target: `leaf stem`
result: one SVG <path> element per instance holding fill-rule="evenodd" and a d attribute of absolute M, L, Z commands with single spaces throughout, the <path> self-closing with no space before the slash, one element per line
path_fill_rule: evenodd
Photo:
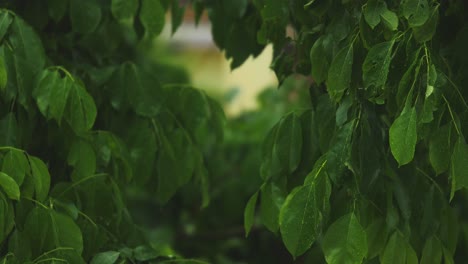
<path fill-rule="evenodd" d="M 74 248 L 68 247 L 59 247 L 54 249 L 53 249 L 49 251 L 45 252 L 33 260 L 34 263 L 38 263 L 37 261 L 43 257 L 49 254 L 57 251 L 66 250 L 74 250 Z"/>
<path fill-rule="evenodd" d="M 451 107 L 448 101 L 444 95 L 442 95 L 443 98 L 446 103 L 447 106 L 452 119 L 452 121 L 454 125 L 458 135 L 461 136 L 461 133 L 456 123 Z"/>
<path fill-rule="evenodd" d="M 28 200 L 35 203 L 36 204 L 42 207 L 47 210 L 51 209 L 42 203 L 34 199 L 26 197 L 22 197 L 23 199 Z"/>
<path fill-rule="evenodd" d="M 110 174 L 106 173 L 98 173 L 84 178 L 74 183 L 63 191 L 57 196 L 57 198 L 61 197 L 61 196 L 71 190 L 71 189 L 84 182 L 91 179 L 104 176 L 108 176 Z"/>
<path fill-rule="evenodd" d="M 416 170 L 422 174 L 426 178 L 434 185 L 436 186 L 436 187 L 442 195 L 443 196 L 444 196 L 444 192 L 443 191 L 437 182 L 425 172 L 421 169 L 418 167 L 416 167 Z"/>

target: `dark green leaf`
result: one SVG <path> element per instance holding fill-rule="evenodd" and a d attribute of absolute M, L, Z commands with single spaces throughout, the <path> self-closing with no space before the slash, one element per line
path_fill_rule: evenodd
<path fill-rule="evenodd" d="M 386 9 L 387 11 L 387 7 L 385 2 L 380 0 L 369 0 L 367 3 L 366 7 L 364 10 L 364 17 L 369 26 L 373 29 L 379 24 L 381 20 L 380 16 Z"/>
<path fill-rule="evenodd" d="M 111 6 L 111 10 L 112 14 L 116 20 L 123 21 L 129 20 L 129 21 L 133 22 L 133 18 L 134 18 L 137 12 L 139 4 L 139 0 L 112 0 Z"/>
<path fill-rule="evenodd" d="M 79 181 L 94 174 L 96 170 L 96 155 L 94 150 L 90 144 L 82 140 L 78 140 L 73 143 L 68 154 L 67 160 L 68 164 L 74 167 L 74 171 L 71 177 L 74 182 Z"/>
<path fill-rule="evenodd" d="M 302 131 L 300 121 L 296 114 L 292 113 L 282 119 L 279 123 L 278 131 L 277 131 L 272 151 L 273 158 L 273 162 L 279 162 L 284 169 L 289 173 L 291 173 L 295 171 L 299 164 L 301 159 L 302 141 Z"/>
<path fill-rule="evenodd" d="M 3 242 L 7 237 L 13 229 L 15 225 L 15 213 L 13 205 L 12 206 L 12 201 L 6 198 L 2 191 L 1 193 L 0 191 L 0 243 L 4 243 Z"/>
<path fill-rule="evenodd" d="M 145 28 L 147 37 L 152 38 L 158 36 L 162 32 L 165 22 L 165 11 L 160 1 L 161 0 L 141 0 L 141 5 L 140 9 L 139 18 L 142 24 Z"/>
<path fill-rule="evenodd" d="M 97 114 L 97 110 L 93 98 L 80 83 L 75 82 L 71 86 L 68 99 L 67 104 L 64 115 L 65 120 L 66 120 L 76 133 L 80 133 L 89 130 L 93 127 Z"/>
<path fill-rule="evenodd" d="M 427 1 L 428 0 L 404 0 L 402 4 L 402 11 L 404 16 L 408 21 L 409 25 L 412 27 L 420 26 L 424 24 L 429 18 L 430 12 L 430 7 Z"/>
<path fill-rule="evenodd" d="M 454 258 L 452 254 L 451 255 L 450 251 L 445 248 L 443 248 L 444 262 L 444 264 L 452 264 L 456 263 L 454 262 Z"/>
<path fill-rule="evenodd" d="M 352 120 L 342 126 L 338 131 L 333 141 L 331 146 L 326 154 L 327 158 L 327 171 L 330 177 L 334 182 L 338 182 L 342 178 L 345 168 L 346 163 L 349 161 L 352 142 L 351 142 L 355 127 L 355 120 Z"/>
<path fill-rule="evenodd" d="M 366 229 L 366 230 L 368 246 L 367 259 L 371 259 L 379 255 L 384 248 L 385 244 L 386 237 L 385 222 L 382 218 L 376 218 Z"/>
<path fill-rule="evenodd" d="M 186 130 L 180 127 L 169 134 L 165 133 L 160 133 L 162 142 L 161 143 L 161 151 L 158 158 L 157 165 L 158 179 L 157 192 L 157 196 L 160 202 L 165 203 L 174 195 L 177 190 L 191 179 L 197 164 L 195 163 L 200 162 L 200 154 L 191 143 Z"/>
<path fill-rule="evenodd" d="M 20 192 L 19 187 L 15 180 L 3 172 L 0 172 L 0 186 L 10 199 L 17 200 L 21 199 L 20 198 Z"/>
<path fill-rule="evenodd" d="M 385 10 L 384 12 L 380 14 L 381 18 L 381 20 L 385 26 L 389 29 L 393 31 L 397 29 L 398 27 L 398 18 L 396 14 L 392 11 L 388 10 Z"/>
<path fill-rule="evenodd" d="M 96 254 L 91 261 L 90 264 L 114 264 L 118 259 L 120 255 L 120 253 L 115 251 L 106 251 L 108 252 L 104 252 Z"/>
<path fill-rule="evenodd" d="M 436 174 L 440 174 L 448 170 L 450 162 L 451 150 L 454 144 L 452 137 L 452 125 L 448 124 L 441 127 L 437 130 L 434 133 L 430 138 L 429 143 L 429 158 L 430 162 L 436 173 Z"/>
<path fill-rule="evenodd" d="M 74 31 L 83 34 L 88 34 L 96 30 L 101 20 L 101 9 L 97 1 L 89 0 L 70 0 L 70 16 L 72 27 Z"/>
<path fill-rule="evenodd" d="M 11 150 L 3 157 L 3 163 L 1 171 L 2 171 L 13 178 L 20 187 L 23 182 L 24 178 L 29 169 L 28 161 L 23 151 Z"/>
<path fill-rule="evenodd" d="M 58 22 L 63 18 L 67 11 L 69 0 L 47 0 L 48 12 L 49 16 L 57 23 Z"/>
<path fill-rule="evenodd" d="M 406 251 L 406 246 L 407 242 L 405 241 L 403 236 L 397 231 L 392 234 L 387 242 L 385 248 L 380 257 L 380 260 L 382 264 L 407 263 L 406 258 L 407 260 Z"/>
<path fill-rule="evenodd" d="M 14 114 L 12 113 L 7 113 L 0 121 L 0 146 L 17 146 L 17 141 L 18 125 Z"/>
<path fill-rule="evenodd" d="M 74 221 L 70 217 L 58 213 L 50 209 L 45 209 L 40 207 L 36 207 L 32 209 L 27 217 L 23 232 L 21 232 L 21 236 L 24 240 L 24 243 L 30 243 L 30 245 L 34 245 L 33 250 L 33 256 L 37 257 L 45 252 L 59 248 L 70 248 L 78 254 L 81 255 L 83 248 L 83 239 L 81 231 Z"/>
<path fill-rule="evenodd" d="M 325 217 L 327 217 L 329 206 L 329 199 L 331 192 L 331 186 L 327 175 L 324 169 L 324 162 L 318 162 L 315 169 L 306 177 L 310 178 L 307 185 L 301 186 L 290 193 L 286 199 L 280 211 L 280 229 L 283 240 L 289 252 L 295 257 L 301 255 L 309 249 L 321 231 L 321 227 Z"/>
<path fill-rule="evenodd" d="M 422 253 L 420 264 L 438 264 L 442 262 L 442 245 L 439 239 L 434 236 L 431 236 L 430 238 L 426 240 Z"/>
<path fill-rule="evenodd" d="M 327 83 L 327 87 L 330 97 L 339 102 L 346 89 L 348 89 L 350 85 L 351 79 L 353 60 L 353 46 L 352 44 L 340 50 L 333 60 L 330 66 L 328 73 Z"/>
<path fill-rule="evenodd" d="M 41 159 L 32 156 L 28 156 L 29 163 L 31 168 L 31 172 L 33 179 L 36 199 L 40 201 L 44 201 L 48 194 L 50 186 L 51 178 L 47 167 Z"/>
<path fill-rule="evenodd" d="M 63 115 L 70 91 L 72 89 L 73 81 L 70 77 L 67 76 L 63 78 L 61 77 L 59 72 L 55 70 L 45 70 L 43 73 L 39 82 L 35 89 L 33 91 L 33 97 L 35 97 L 37 105 L 43 116 L 48 119 L 52 118 L 56 120 L 60 126 Z"/>
<path fill-rule="evenodd" d="M 138 246 L 133 250 L 134 254 L 136 260 L 143 261 L 148 261 L 154 259 L 155 259 L 160 256 L 160 253 L 158 252 L 154 249 L 150 247 L 146 246 Z"/>
<path fill-rule="evenodd" d="M 453 152 L 451 157 L 450 174 L 452 185 L 450 198 L 452 199 L 455 192 L 463 187 L 468 188 L 468 145 L 464 142 L 463 138 L 459 137 L 455 144 Z"/>
<path fill-rule="evenodd" d="M 2 42 L 10 26 L 13 21 L 13 17 L 12 17 L 11 13 L 4 9 L 0 11 L 0 43 Z"/>
<path fill-rule="evenodd" d="M 331 50 L 332 43 L 327 35 L 323 36 L 316 40 L 310 51 L 310 57 L 312 68 L 311 74 L 315 82 L 320 83 L 324 82 L 327 78 L 328 71 L 331 63 Z"/>
<path fill-rule="evenodd" d="M 114 72 L 112 79 L 112 85 L 114 89 L 111 96 L 111 103 L 114 108 L 118 110 L 125 110 L 130 104 L 136 113 L 142 116 L 153 117 L 158 113 L 165 99 L 161 85 L 157 79 L 152 74 L 148 73 L 133 63 L 127 62 L 120 66 L 120 68 Z"/>
<path fill-rule="evenodd" d="M 406 263 L 409 264 L 419 264 L 417 255 L 415 251 L 408 242 L 407 244 L 406 242 Z"/>
<path fill-rule="evenodd" d="M 185 8 L 178 0 L 172 0 L 171 3 L 171 20 L 172 26 L 171 24 L 172 30 L 172 34 L 173 34 L 177 31 L 178 27 L 182 24 L 184 18 Z"/>
<path fill-rule="evenodd" d="M 431 15 L 427 21 L 423 25 L 416 27 L 413 28 L 413 33 L 414 37 L 417 41 L 421 43 L 423 42 L 430 41 L 433 37 L 436 31 L 439 19 L 439 11 L 438 7 L 435 7 L 431 13 Z"/>
<path fill-rule="evenodd" d="M 414 156 L 417 139 L 416 111 L 413 106 L 411 109 L 405 109 L 397 119 L 393 123 L 390 128 L 389 135 L 390 145 L 391 151 L 400 166 L 407 164 L 412 161 Z"/>
<path fill-rule="evenodd" d="M 367 254 L 368 248 L 367 240 L 365 231 L 358 221 L 353 212 L 340 218 L 329 227 L 323 239 L 322 246 L 327 263 L 361 263 Z"/>
<path fill-rule="evenodd" d="M 284 202 L 285 196 L 285 192 L 276 185 L 272 183 L 262 185 L 261 190 L 260 202 L 261 200 L 260 209 L 260 214 L 262 222 L 271 232 L 276 232 L 279 227 L 279 216 L 280 210 Z"/>
<path fill-rule="evenodd" d="M 364 87 L 371 90 L 370 94 L 372 97 L 380 94 L 380 91 L 382 91 L 387 81 L 387 77 L 389 72 L 390 63 L 392 58 L 392 50 L 395 40 L 380 43 L 372 47 L 369 51 L 362 66 Z"/>
<path fill-rule="evenodd" d="M 252 227 L 254 223 L 255 217 L 255 210 L 258 197 L 258 192 L 256 192 L 248 201 L 244 211 L 244 226 L 246 238 L 248 236 Z"/>
<path fill-rule="evenodd" d="M 4 91 L 6 87 L 8 79 L 8 76 L 4 59 L 3 52 L 2 53 L 0 56 L 0 92 Z"/>
<path fill-rule="evenodd" d="M 27 109 L 30 107 L 29 101 L 31 92 L 36 83 L 36 79 L 42 70 L 45 63 L 45 54 L 41 40 L 32 27 L 25 22 L 20 17 L 16 16 L 10 28 L 9 41 L 11 45 L 12 49 L 4 49 L 5 55 L 7 52 L 11 54 L 5 57 L 5 61 L 7 65 L 8 78 L 7 93 L 12 93 L 13 97 L 17 96 L 18 102 Z"/>

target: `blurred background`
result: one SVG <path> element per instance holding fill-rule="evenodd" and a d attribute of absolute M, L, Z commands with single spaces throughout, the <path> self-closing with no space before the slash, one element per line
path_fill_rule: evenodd
<path fill-rule="evenodd" d="M 283 245 L 278 234 L 274 234 L 255 222 L 249 237 L 244 236 L 244 209 L 250 197 L 259 189 L 262 182 L 259 173 L 262 160 L 261 146 L 269 130 L 288 112 L 311 107 L 308 92 L 310 81 L 300 76 L 288 77 L 278 89 L 278 81 L 270 67 L 273 57 L 273 47 L 267 46 L 257 58 L 250 57 L 244 64 L 235 70 L 231 70 L 230 63 L 215 45 L 211 33 L 211 26 L 206 13 L 202 15 L 199 24 L 195 24 L 194 11 L 186 10 L 183 22 L 174 35 L 171 34 L 171 18 L 167 17 L 164 32 L 144 54 L 151 54 L 152 58 L 158 64 L 153 69 L 163 84 L 180 83 L 190 83 L 193 87 L 203 90 L 222 105 L 226 114 L 226 120 L 223 143 L 208 147 L 204 152 L 209 178 L 209 204 L 202 209 L 199 187 L 192 185 L 184 186 L 167 204 L 161 205 L 154 199 L 153 190 L 129 189 L 127 194 L 131 203 L 129 207 L 135 220 L 154 247 L 159 249 L 166 248 L 165 255 L 181 255 L 188 258 L 195 258 L 218 264 L 291 263 L 320 263 L 321 260 L 311 259 L 306 255 L 294 260 Z"/>
<path fill-rule="evenodd" d="M 187 71 L 194 87 L 205 90 L 209 95 L 218 99 L 223 103 L 226 114 L 230 116 L 238 115 L 243 111 L 255 109 L 258 105 L 256 98 L 261 91 L 268 88 L 272 89 L 277 86 L 277 80 L 274 73 L 269 67 L 272 60 L 273 50 L 271 46 L 267 46 L 261 54 L 255 58 L 250 57 L 242 66 L 233 70 L 230 69 L 230 62 L 224 57 L 224 53 L 219 50 L 215 45 L 212 38 L 210 22 L 206 13 L 203 14 L 198 25 L 196 25 L 193 10 L 187 8 L 183 22 L 175 34 L 171 35 L 171 20 L 169 16 L 166 25 L 161 37 L 157 39 L 160 49 L 156 49 L 154 56 L 158 56 L 158 62 L 168 50 L 171 56 L 167 56 L 167 63 L 182 67 Z"/>

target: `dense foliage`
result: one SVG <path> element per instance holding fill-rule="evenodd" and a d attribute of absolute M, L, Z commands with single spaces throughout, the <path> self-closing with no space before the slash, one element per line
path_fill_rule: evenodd
<path fill-rule="evenodd" d="M 390 263 L 448 263 L 464 261 L 466 257 L 466 192 L 468 172 L 467 117 L 467 91 L 462 88 L 468 74 L 466 50 L 467 43 L 466 5 L 464 1 L 440 1 L 414 0 L 390 1 L 377 0 L 361 1 L 277 1 L 259 0 L 249 4 L 261 14 L 261 22 L 257 27 L 256 39 L 261 43 L 273 43 L 275 50 L 274 68 L 280 81 L 294 73 L 311 77 L 314 82 L 310 88 L 311 106 L 309 110 L 292 112 L 281 119 L 268 134 L 263 144 L 263 159 L 260 172 L 263 182 L 257 193 L 252 196 L 245 210 L 245 227 L 247 233 L 255 219 L 256 205 L 259 198 L 259 220 L 270 230 L 280 235 L 286 247 L 294 257 L 306 254 L 308 262 L 349 263 L 375 262 Z"/>
<path fill-rule="evenodd" d="M 208 174 L 204 159 L 222 138 L 224 115 L 220 105 L 200 91 L 179 83 L 187 83 L 187 77 L 178 70 L 149 60 L 146 55 L 152 44 L 152 39 L 162 31 L 165 20 L 165 11 L 169 6 L 178 7 L 177 3 L 150 0 L 134 1 L 52 0 L 48 1 L 2 1 L 0 13 L 0 117 L 0 156 L 1 162 L 0 185 L 0 253 L 3 263 L 115 263 L 163 262 L 200 263 L 196 261 L 183 260 L 160 235 L 153 239 L 135 224 L 127 206 L 130 202 L 132 186 L 151 193 L 154 201 L 166 203 L 180 187 L 190 182 L 200 191 L 196 197 L 199 206 L 206 207 L 209 202 L 208 189 Z"/>
<path fill-rule="evenodd" d="M 204 263 L 200 260 L 186 260 L 181 256 L 200 257 L 215 263 L 232 263 L 236 260 L 259 263 L 295 261 L 301 263 L 452 263 L 466 260 L 468 243 L 466 208 L 468 180 L 467 90 L 462 88 L 468 75 L 466 5 L 463 1 L 391 0 L 350 1 L 342 0 L 192 0 L 66 0 L 24 1 L 1 1 L 0 20 L 0 255 L 3 263 Z M 204 10 L 208 12 L 216 45 L 224 51 L 233 68 L 239 66 L 251 55 L 257 56 L 266 44 L 272 43 L 275 51 L 272 66 L 281 84 L 278 101 L 269 91 L 261 96 L 262 107 L 257 113 L 248 113 L 224 127 L 224 115 L 220 105 L 200 91 L 189 86 L 187 77 L 178 69 L 155 62 L 147 57 L 164 25 L 166 12 L 170 10 L 173 33 L 181 23 L 185 5 L 194 7 L 197 21 Z M 236 227 L 242 219 L 250 239 L 242 240 Z M 293 258 L 282 256 L 275 238 L 280 238 Z M 272 233 L 264 232 L 260 223 Z"/>

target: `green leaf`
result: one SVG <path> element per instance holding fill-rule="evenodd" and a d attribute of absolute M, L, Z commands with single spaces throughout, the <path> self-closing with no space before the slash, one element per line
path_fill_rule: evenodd
<path fill-rule="evenodd" d="M 306 177 L 310 178 L 309 183 L 296 189 L 289 194 L 282 207 L 280 213 L 280 229 L 283 240 L 289 252 L 295 257 L 301 255 L 307 251 L 320 233 L 322 225 L 328 215 L 329 205 L 329 199 L 331 192 L 331 185 L 324 169 L 324 163 L 319 162 L 314 170 Z"/>
<path fill-rule="evenodd" d="M 57 23 L 64 17 L 67 11 L 68 4 L 69 0 L 47 0 L 48 12 L 49 16 Z"/>
<path fill-rule="evenodd" d="M 436 130 L 429 140 L 429 160 L 437 175 L 443 173 L 449 169 L 451 153 L 452 148 L 454 144 L 452 133 L 452 128 L 451 123 L 443 126 Z"/>
<path fill-rule="evenodd" d="M 435 236 L 431 236 L 430 238 L 426 240 L 422 253 L 420 264 L 438 264 L 442 262 L 442 245 L 439 239 L 438 240 Z"/>
<path fill-rule="evenodd" d="M 452 264 L 456 263 L 454 261 L 453 255 L 450 252 L 449 250 L 444 247 L 443 249 L 444 263 L 445 264 Z"/>
<path fill-rule="evenodd" d="M 68 202 L 63 202 L 59 200 L 55 199 L 53 199 L 52 202 L 57 212 L 62 212 L 65 214 L 66 214 L 76 221 L 78 217 L 80 212 L 79 210 L 74 203 Z"/>
<path fill-rule="evenodd" d="M 247 237 L 249 234 L 254 223 L 255 217 L 255 210 L 258 197 L 258 192 L 256 192 L 248 201 L 244 211 L 244 222 L 245 236 Z"/>
<path fill-rule="evenodd" d="M 385 242 L 387 234 L 387 233 L 385 229 L 385 223 L 384 219 L 379 217 L 379 218 L 374 219 L 372 222 L 366 229 L 367 238 L 368 246 L 367 259 L 371 259 L 379 255 L 384 248 L 385 246 Z"/>
<path fill-rule="evenodd" d="M 8 78 L 8 76 L 4 59 L 3 52 L 2 53 L 0 56 L 0 92 L 6 91 L 5 90 L 7 84 Z"/>
<path fill-rule="evenodd" d="M 400 166 L 407 164 L 412 161 L 414 156 L 417 139 L 416 109 L 413 107 L 410 109 L 402 112 L 400 116 L 394 121 L 390 128 L 389 134 L 389 138 L 391 151 L 394 157 L 397 161 Z"/>
<path fill-rule="evenodd" d="M 328 91 L 331 98 L 338 102 L 340 100 L 346 89 L 348 89 L 351 81 L 352 70 L 353 60 L 353 44 L 352 44 L 340 50 L 333 60 L 328 71 L 327 86 Z"/>
<path fill-rule="evenodd" d="M 48 251 L 57 249 L 58 248 L 72 248 L 73 251 L 80 255 L 83 250 L 83 237 L 80 229 L 72 219 L 66 215 L 60 214 L 50 209 L 45 209 L 41 207 L 35 207 L 29 213 L 26 220 L 23 232 L 20 233 L 24 243 L 30 243 L 30 245 L 35 245 L 32 248 L 34 257 L 37 257 Z M 60 253 L 65 255 L 65 251 Z"/>
<path fill-rule="evenodd" d="M 48 194 L 50 186 L 51 178 L 47 168 L 43 161 L 38 158 L 32 156 L 28 156 L 29 163 L 31 168 L 31 176 L 33 179 L 36 199 L 40 201 L 44 201 Z"/>
<path fill-rule="evenodd" d="M 346 163 L 350 160 L 351 155 L 352 137 L 354 132 L 355 126 L 355 120 L 351 120 L 339 128 L 326 154 L 327 163 L 326 165 L 327 171 L 332 181 L 337 182 L 341 179 L 343 174 L 346 167 Z"/>
<path fill-rule="evenodd" d="M 39 109 L 45 118 L 49 119 L 52 118 L 56 120 L 60 126 L 65 109 L 66 103 L 67 103 L 70 91 L 72 89 L 73 81 L 70 77 L 66 76 L 62 78 L 57 70 L 45 70 L 43 73 L 39 82 L 35 89 L 33 91 L 33 96 L 36 100 Z"/>
<path fill-rule="evenodd" d="M 121 124 L 127 129 L 123 129 L 125 134 L 122 139 L 127 144 L 130 161 L 134 175 L 139 175 L 135 179 L 141 184 L 146 184 L 151 178 L 154 172 L 154 165 L 156 158 L 156 153 L 158 148 L 155 130 L 151 126 L 151 121 L 141 118 L 139 118 L 126 124 Z"/>
<path fill-rule="evenodd" d="M 387 11 L 387 7 L 385 2 L 380 0 L 369 0 L 367 3 L 366 7 L 364 10 L 364 18 L 368 25 L 373 29 L 379 24 L 381 20 L 380 16 L 386 9 Z"/>
<path fill-rule="evenodd" d="M 15 180 L 3 172 L 0 172 L 0 185 L 9 198 L 15 200 L 19 200 L 20 198 L 20 192 L 19 187 Z"/>
<path fill-rule="evenodd" d="M 182 23 L 184 18 L 185 8 L 178 0 L 172 0 L 171 3 L 171 29 L 173 35 L 177 30 L 178 28 Z"/>
<path fill-rule="evenodd" d="M 97 114 L 97 110 L 93 98 L 86 90 L 82 84 L 75 82 L 71 85 L 71 89 L 69 93 L 67 104 L 64 114 L 64 118 L 76 133 L 84 132 L 89 130 L 93 127 Z"/>
<path fill-rule="evenodd" d="M 139 261 L 148 261 L 154 259 L 155 259 L 160 256 L 160 253 L 158 251 L 151 247 L 144 245 L 143 245 L 135 248 L 133 251 L 135 259 Z"/>
<path fill-rule="evenodd" d="M 386 10 L 384 12 L 380 14 L 381 18 L 381 20 L 387 28 L 393 31 L 397 30 L 398 26 L 398 18 L 394 11 Z"/>
<path fill-rule="evenodd" d="M 21 151 L 14 150 L 10 150 L 3 158 L 3 163 L 1 171 L 2 171 L 13 178 L 20 187 L 23 182 L 24 178 L 27 172 L 29 172 L 29 165 L 25 153 Z"/>
<path fill-rule="evenodd" d="M 130 105 L 137 114 L 148 117 L 154 117 L 158 112 L 164 102 L 166 97 L 158 80 L 152 75 L 133 63 L 127 62 L 121 65 L 119 69 L 115 71 L 111 82 L 114 89 L 111 95 L 111 103 L 114 108 L 118 110 L 125 110 Z"/>
<path fill-rule="evenodd" d="M 404 0 L 402 4 L 402 12 L 403 16 L 407 19 L 410 26 L 410 27 L 414 27 L 423 25 L 429 18 L 430 12 L 429 5 L 427 1 L 428 0 Z"/>
<path fill-rule="evenodd" d="M 7 67 L 8 76 L 7 93 L 20 103 L 24 108 L 29 109 L 30 107 L 30 94 L 36 83 L 36 79 L 41 72 L 45 64 L 45 52 L 40 38 L 36 33 L 33 28 L 24 21 L 20 17 L 16 16 L 10 28 L 9 42 L 12 49 L 4 49 L 5 54 L 9 53 L 9 55 L 4 57 Z"/>
<path fill-rule="evenodd" d="M 4 192 L 0 192 L 0 243 L 3 243 L 15 226 L 15 211 L 11 200 L 7 199 L 3 193 Z M 10 239 L 7 240 L 11 240 L 11 237 Z"/>
<path fill-rule="evenodd" d="M 261 220 L 265 227 L 272 232 L 276 232 L 279 227 L 279 216 L 280 210 L 284 202 L 285 196 L 284 191 L 280 189 L 277 185 L 272 183 L 267 183 L 269 184 L 265 184 L 261 187 L 260 206 L 260 212 Z"/>
<path fill-rule="evenodd" d="M 139 17 L 141 22 L 145 29 L 147 37 L 152 38 L 158 36 L 162 32 L 165 22 L 165 12 L 164 8 L 159 0 L 141 0 L 141 4 Z"/>
<path fill-rule="evenodd" d="M 406 263 L 409 264 L 417 264 L 419 263 L 417 255 L 415 251 L 408 242 L 407 244 L 406 242 Z"/>
<path fill-rule="evenodd" d="M 120 253 L 116 251 L 106 251 L 108 252 L 104 252 L 96 254 L 92 259 L 90 263 L 91 264 L 114 264 L 118 259 L 120 255 Z"/>
<path fill-rule="evenodd" d="M 157 194 L 158 200 L 162 203 L 167 202 L 175 193 L 179 188 L 189 182 L 196 168 L 197 162 L 200 162 L 201 157 L 199 152 L 191 143 L 187 133 L 183 127 L 179 127 L 178 129 L 173 130 L 170 134 L 166 132 L 160 134 L 162 142 L 161 143 L 161 151 L 158 158 L 157 163 L 158 182 L 157 189 Z"/>
<path fill-rule="evenodd" d="M 70 17 L 73 30 L 78 33 L 84 34 L 88 34 L 94 32 L 100 23 L 102 14 L 101 9 L 97 1 L 89 0 L 70 0 Z"/>
<path fill-rule="evenodd" d="M 455 144 L 453 152 L 451 158 L 450 172 L 450 176 L 452 184 L 450 199 L 452 199 L 455 192 L 463 187 L 468 188 L 468 145 L 464 141 L 462 137 L 459 137 Z"/>
<path fill-rule="evenodd" d="M 74 167 L 75 169 L 71 177 L 74 182 L 79 181 L 94 174 L 96 170 L 96 155 L 93 148 L 90 144 L 86 142 L 81 140 L 76 140 L 72 145 L 68 154 L 67 160 L 68 164 Z"/>
<path fill-rule="evenodd" d="M 0 42 L 2 42 L 7 32 L 10 27 L 11 23 L 13 22 L 13 18 L 10 12 L 9 12 L 5 9 L 4 9 L 0 11 Z"/>
<path fill-rule="evenodd" d="M 327 263 L 333 264 L 336 263 L 361 263 L 367 254 L 368 247 L 366 235 L 365 231 L 358 221 L 353 212 L 340 218 L 329 227 L 323 238 L 322 245 L 323 250 Z"/>
<path fill-rule="evenodd" d="M 279 123 L 278 129 L 275 138 L 275 140 L 272 151 L 273 158 L 273 162 L 277 162 L 289 173 L 294 172 L 297 168 L 301 160 L 302 142 L 302 130 L 300 120 L 296 114 L 292 113 L 281 119 Z"/>
<path fill-rule="evenodd" d="M 389 72 L 390 63 L 392 58 L 392 49 L 395 41 L 391 40 L 386 42 L 380 43 L 372 47 L 369 51 L 366 57 L 362 67 L 363 75 L 363 82 L 365 89 L 371 89 L 370 93 L 372 97 L 378 96 L 383 89 L 387 81 L 387 77 Z"/>
<path fill-rule="evenodd" d="M 310 54 L 310 59 L 312 67 L 311 73 L 312 77 L 316 83 L 320 83 L 324 82 L 327 78 L 328 71 L 331 63 L 331 51 L 332 41 L 331 43 L 330 38 L 327 34 L 326 36 L 322 36 L 316 40 L 311 49 Z"/>
<path fill-rule="evenodd" d="M 416 27 L 413 28 L 413 34 L 415 39 L 420 43 L 426 42 L 431 40 L 436 32 L 439 20 L 439 11 L 437 6 L 436 8 L 434 8 L 429 19 L 423 25 Z"/>
<path fill-rule="evenodd" d="M 406 249 L 406 245 L 407 243 L 404 239 L 404 237 L 399 233 L 401 232 L 395 231 L 391 236 L 387 242 L 387 243 L 383 252 L 382 252 L 380 260 L 382 264 L 407 263 Z"/>
<path fill-rule="evenodd" d="M 11 112 L 7 114 L 0 120 L 0 146 L 16 146 L 17 144 L 18 125 L 15 117 L 14 113 Z"/>
<path fill-rule="evenodd" d="M 133 24 L 133 19 L 135 16 L 137 12 L 139 5 L 139 1 L 137 0 L 112 0 L 111 6 L 111 10 L 112 14 L 116 20 L 123 21 L 131 21 Z"/>

